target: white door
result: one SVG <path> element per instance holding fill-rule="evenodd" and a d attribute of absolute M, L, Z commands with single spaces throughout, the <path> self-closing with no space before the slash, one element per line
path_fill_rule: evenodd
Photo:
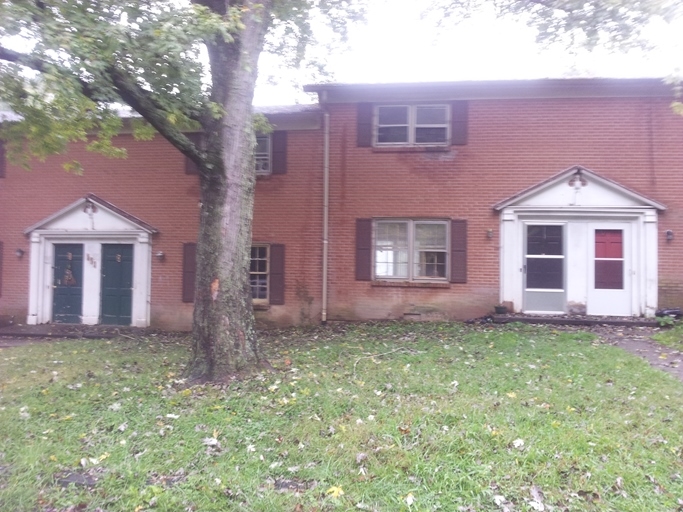
<path fill-rule="evenodd" d="M 524 313 L 561 313 L 565 312 L 566 297 L 565 274 L 565 225 L 531 223 L 525 225 L 525 243 L 523 273 L 523 286 L 524 292 L 523 309 Z"/>
<path fill-rule="evenodd" d="M 633 274 L 631 225 L 627 223 L 590 223 L 588 231 L 588 282 L 587 315 L 629 316 L 633 314 L 632 305 L 632 278 Z"/>

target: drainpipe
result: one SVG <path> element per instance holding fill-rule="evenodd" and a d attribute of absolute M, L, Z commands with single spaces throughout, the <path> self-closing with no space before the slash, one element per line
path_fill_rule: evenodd
<path fill-rule="evenodd" d="M 322 309 L 321 316 L 322 324 L 325 325 L 327 321 L 328 293 L 328 263 L 329 243 L 328 239 L 329 231 L 329 147 L 330 125 L 329 114 L 325 108 L 324 113 L 324 139 L 323 172 L 323 251 L 322 259 Z M 324 103 L 326 92 L 322 92 L 321 103 Z"/>

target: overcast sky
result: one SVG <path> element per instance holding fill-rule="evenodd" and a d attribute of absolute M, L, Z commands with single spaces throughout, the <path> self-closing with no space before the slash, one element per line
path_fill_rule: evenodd
<path fill-rule="evenodd" d="M 364 83 L 582 77 L 665 77 L 683 68 L 683 19 L 672 24 L 654 23 L 647 30 L 648 38 L 656 48 L 650 52 L 609 53 L 605 50 L 571 52 L 564 48 L 543 49 L 535 43 L 535 32 L 523 24 L 483 14 L 459 25 L 437 30 L 432 22 L 420 20 L 420 2 L 413 0 L 373 0 L 365 23 L 351 29 L 349 47 L 335 54 L 321 54 L 332 81 L 343 83 Z M 260 78 L 255 99 L 257 105 L 272 105 L 311 101 L 300 89 L 298 83 L 314 81 L 330 81 L 278 69 L 276 59 L 265 55 L 260 62 Z M 278 85 L 269 84 L 275 78 Z"/>

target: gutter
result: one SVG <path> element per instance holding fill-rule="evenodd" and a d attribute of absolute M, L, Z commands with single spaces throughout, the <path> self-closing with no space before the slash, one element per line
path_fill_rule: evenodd
<path fill-rule="evenodd" d="M 322 248 L 323 252 L 322 257 L 322 302 L 321 321 L 324 326 L 327 321 L 328 297 L 328 281 L 329 235 L 329 159 L 330 153 L 329 149 L 330 143 L 330 123 L 329 112 L 324 107 L 324 128 L 323 180 L 323 221 Z M 326 98 L 326 91 L 319 94 L 322 104 Z"/>

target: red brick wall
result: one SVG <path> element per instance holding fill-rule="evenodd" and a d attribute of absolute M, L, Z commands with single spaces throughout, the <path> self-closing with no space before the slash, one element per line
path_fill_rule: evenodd
<path fill-rule="evenodd" d="M 23 230 L 60 210 L 90 192 L 147 222 L 160 231 L 152 239 L 153 252 L 162 251 L 167 254 L 164 262 L 152 260 L 151 319 L 153 325 L 164 325 L 171 329 L 187 328 L 192 313 L 190 305 L 180 303 L 181 285 L 182 243 L 196 240 L 198 188 L 197 177 L 184 174 L 184 157 L 160 137 L 148 142 L 135 142 L 131 135 L 121 135 L 116 143 L 128 149 L 128 157 L 124 159 L 109 159 L 97 154 L 84 151 L 83 144 L 73 144 L 68 154 L 49 158 L 45 163 L 33 161 L 31 172 L 9 166 L 6 178 L 0 181 L 0 201 L 2 212 L 0 227 L 6 250 L 3 272 L 3 292 L 0 301 L 0 312 L 17 315 L 19 321 L 24 321 L 27 311 L 29 275 L 29 244 Z M 80 161 L 84 168 L 83 176 L 65 173 L 61 163 L 74 159 Z M 19 261 L 13 253 L 17 247 L 23 248 L 27 253 Z"/>
<path fill-rule="evenodd" d="M 281 306 L 270 306 L 269 311 L 257 311 L 257 320 L 263 325 L 284 325 L 319 321 L 321 297 L 322 233 L 323 130 L 288 131 L 287 174 L 264 177 L 257 180 L 253 230 L 253 243 L 280 243 L 285 245 L 285 304 Z"/>
<path fill-rule="evenodd" d="M 683 266 L 680 261 L 683 238 L 683 119 L 670 112 L 668 99 L 559 99 L 555 100 L 482 100 L 470 102 L 468 144 L 443 153 L 405 152 L 356 147 L 356 105 L 330 105 L 332 131 L 331 162 L 331 250 L 330 318 L 401 318 L 405 314 L 422 313 L 423 317 L 467 318 L 490 312 L 499 299 L 499 218 L 492 205 L 573 165 L 582 165 L 667 205 L 669 210 L 660 215 L 659 232 L 670 228 L 679 235 L 670 243 L 659 237 L 660 305 L 683 306 Z M 468 284 L 451 284 L 449 289 L 386 288 L 354 280 L 354 230 L 356 217 L 439 217 L 468 219 Z M 492 229 L 495 237 L 488 239 L 485 232 Z"/>
<path fill-rule="evenodd" d="M 356 105 L 328 105 L 331 122 L 330 172 L 329 319 L 401 318 L 407 314 L 420 314 L 424 318 L 469 318 L 487 313 L 499 299 L 499 218 L 492 205 L 573 165 L 582 165 L 669 206 L 659 219 L 660 306 L 683 306 L 683 118 L 671 114 L 667 99 L 559 99 L 541 100 L 470 101 L 468 145 L 451 147 L 448 152 L 398 152 L 356 147 Z M 198 188 L 197 177 L 184 174 L 184 158 L 161 137 L 149 142 L 136 142 L 126 134 L 119 139 L 130 151 L 126 160 L 113 160 L 83 151 L 82 145 L 74 145 L 70 154 L 35 163 L 30 173 L 11 166 L 0 183 L 0 239 L 5 243 L 0 315 L 16 315 L 19 322 L 25 320 L 28 298 L 28 243 L 22 230 L 91 192 L 153 225 L 160 231 L 153 238 L 153 250 L 166 252 L 166 260 L 152 262 L 152 325 L 169 329 L 189 329 L 193 305 L 181 303 L 182 243 L 196 240 Z M 257 312 L 257 318 L 267 326 L 320 320 L 321 307 L 323 130 L 288 132 L 288 173 L 257 179 L 253 242 L 285 244 L 285 304 Z M 379 287 L 364 281 L 355 281 L 355 219 L 381 216 L 468 219 L 469 272 L 467 284 L 451 284 L 447 289 Z M 83 177 L 66 174 L 59 165 L 72 157 L 80 160 L 86 169 Z M 665 242 L 663 231 L 674 230 L 674 241 Z M 27 251 L 21 260 L 13 254 L 17 247 Z M 487 230 L 493 230 L 493 239 L 486 238 Z"/>
<path fill-rule="evenodd" d="M 84 151 L 82 144 L 73 144 L 68 155 L 51 157 L 45 163 L 33 162 L 31 172 L 9 166 L 5 179 L 0 179 L 0 238 L 4 243 L 0 315 L 14 315 L 17 322 L 25 322 L 28 306 L 29 266 L 29 242 L 23 234 L 24 229 L 55 213 L 90 192 L 145 221 L 160 231 L 152 237 L 153 253 L 163 251 L 166 256 L 163 263 L 152 257 L 151 325 L 167 329 L 182 330 L 191 328 L 192 304 L 182 303 L 182 255 L 183 243 L 196 241 L 199 191 L 197 175 L 185 175 L 183 156 L 161 137 L 147 142 L 137 142 L 129 135 L 121 135 L 116 142 L 129 150 L 127 159 L 115 160 Z M 320 269 L 320 248 L 322 157 L 322 139 L 318 132 L 290 132 L 288 139 L 288 174 L 258 179 L 254 241 L 286 244 L 286 302 L 284 306 L 273 306 L 266 315 L 276 323 L 290 323 L 309 316 L 320 300 L 320 287 L 303 280 L 304 271 Z M 78 159 L 85 169 L 82 176 L 68 174 L 61 167 L 62 162 Z M 20 260 L 14 255 L 18 247 L 27 252 Z M 308 306 L 308 295 L 315 297 Z M 317 275 L 310 278 L 318 284 Z"/>

